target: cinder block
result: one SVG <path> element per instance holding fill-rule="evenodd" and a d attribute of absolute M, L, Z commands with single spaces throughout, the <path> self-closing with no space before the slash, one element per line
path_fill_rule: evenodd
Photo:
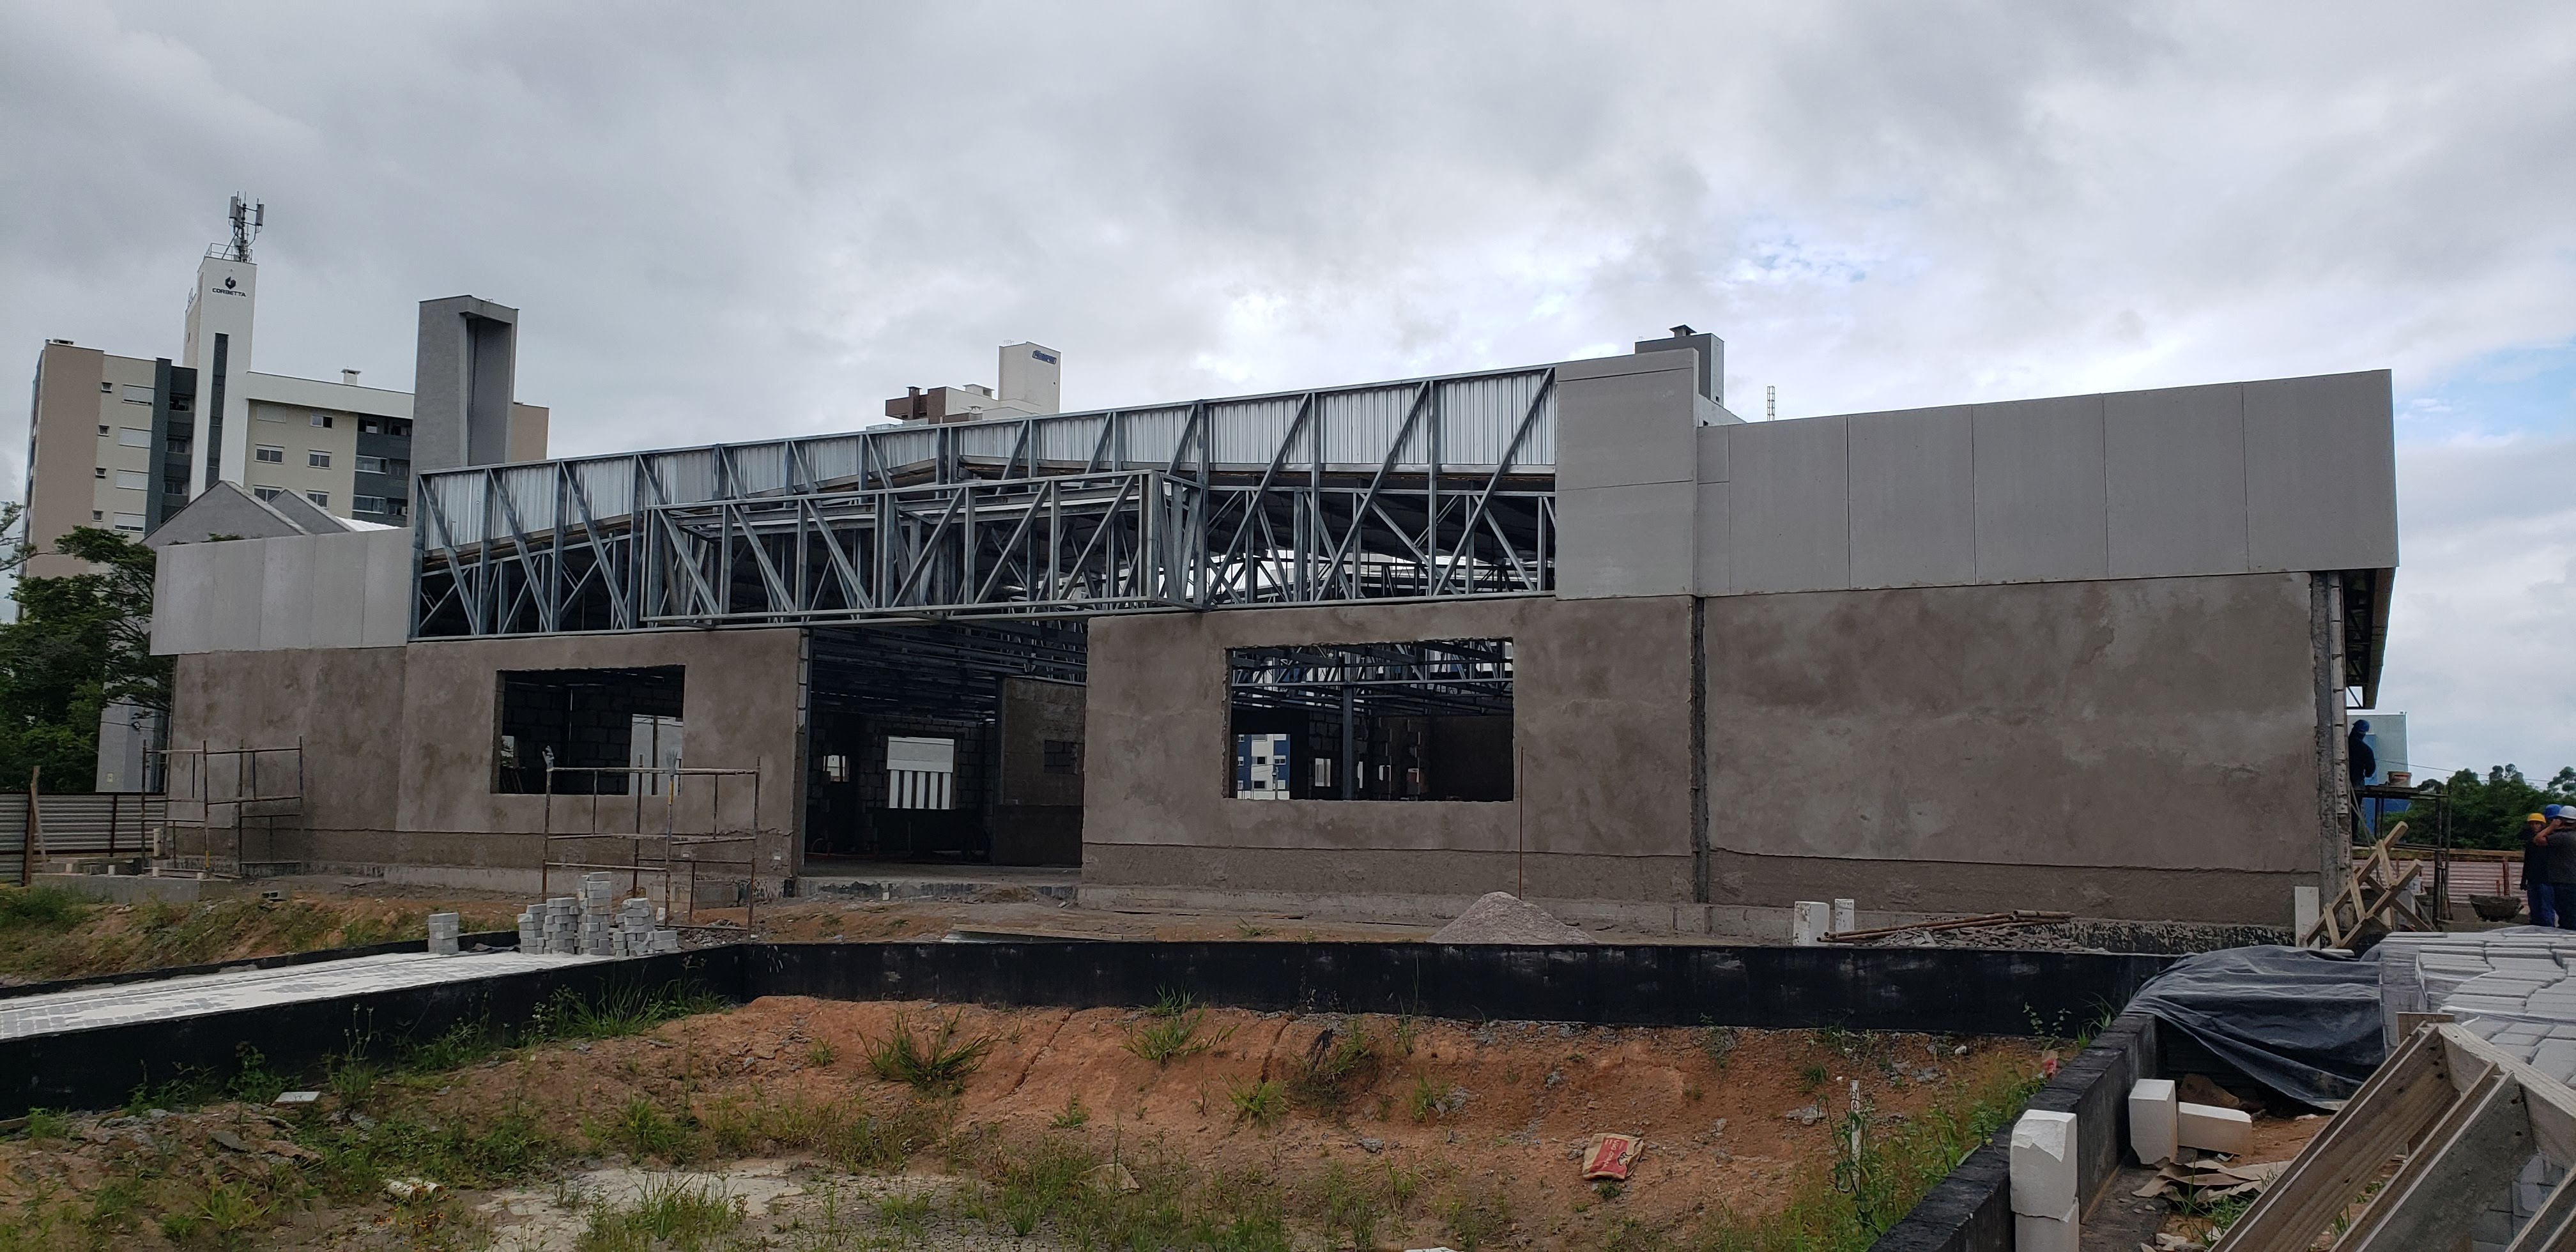
<path fill-rule="evenodd" d="M 1798 901 L 1793 906 L 1793 943 L 1798 946 L 1813 946 L 1822 942 L 1822 936 L 1831 931 L 1831 905 L 1823 901 Z"/>
<path fill-rule="evenodd" d="M 2010 1138 L 2009 1167 L 2012 1207 L 2017 1215 L 2054 1219 L 2065 1216 L 2077 1205 L 2077 1118 L 2073 1113 L 2029 1110 L 2016 1121 Z"/>
<path fill-rule="evenodd" d="M 2080 1212 L 2076 1206 L 2071 1205 L 2058 1216 L 2048 1217 L 2015 1213 L 2015 1252 L 2081 1252 Z"/>
<path fill-rule="evenodd" d="M 2175 1083 L 2171 1080 L 2143 1079 L 2134 1083 L 2128 1098 L 2129 1133 L 2132 1149 L 2140 1163 L 2150 1165 L 2176 1158 L 2179 1146 L 2177 1120 L 2178 1101 Z"/>
<path fill-rule="evenodd" d="M 1854 899 L 1838 898 L 1832 901 L 1832 931 L 1836 933 L 1846 932 L 1858 929 L 1856 922 L 1856 905 Z"/>
<path fill-rule="evenodd" d="M 2253 1145 L 2251 1117 L 2244 1111 L 2178 1101 L 2176 1108 L 2177 1128 L 2176 1137 L 2181 1146 L 2234 1155 L 2250 1151 Z"/>

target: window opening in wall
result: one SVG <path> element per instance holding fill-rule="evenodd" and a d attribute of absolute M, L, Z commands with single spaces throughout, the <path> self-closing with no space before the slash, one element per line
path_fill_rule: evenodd
<path fill-rule="evenodd" d="M 120 512 L 114 515 L 113 528 L 118 531 L 141 534 L 145 529 L 146 518 L 141 514 Z"/>
<path fill-rule="evenodd" d="M 352 511 L 363 513 L 383 514 L 388 512 L 385 497 L 366 495 L 353 495 Z"/>
<path fill-rule="evenodd" d="M 557 766 L 553 784 L 556 794 L 628 794 L 627 768 L 678 768 L 681 755 L 684 666 L 500 672 L 494 747 L 493 792 L 541 795 L 547 788 L 547 765 Z M 663 780 L 646 778 L 639 783 L 649 792 Z"/>
<path fill-rule="evenodd" d="M 151 404 L 155 397 L 154 388 L 147 385 L 124 385 L 121 390 L 120 396 L 123 402 L 128 403 L 147 405 Z"/>
<path fill-rule="evenodd" d="M 118 441 L 121 446 L 141 448 L 149 448 L 152 442 L 149 429 L 127 428 L 120 428 L 118 432 Z"/>
<path fill-rule="evenodd" d="M 952 810 L 956 767 L 956 739 L 891 736 L 887 740 L 887 769 L 889 777 L 889 809 Z"/>
<path fill-rule="evenodd" d="M 1057 774 L 1077 774 L 1081 772 L 1081 744 L 1077 741 L 1054 739 L 1042 740 L 1042 767 L 1045 772 Z"/>
<path fill-rule="evenodd" d="M 262 501 L 274 501 L 284 492 L 281 488 L 262 486 L 252 488 L 256 497 Z"/>
<path fill-rule="evenodd" d="M 355 467 L 357 472 L 382 474 L 386 472 L 384 458 L 364 455 L 356 456 Z"/>
<path fill-rule="evenodd" d="M 850 770 L 850 758 L 845 754 L 827 754 L 824 758 L 824 770 L 827 783 L 845 784 L 851 781 Z"/>
<path fill-rule="evenodd" d="M 106 466 L 94 467 L 94 478 L 105 479 L 108 475 L 108 471 Z"/>
<path fill-rule="evenodd" d="M 331 415 L 317 413 L 310 416 L 310 425 L 314 427 L 327 428 L 333 428 L 334 420 Z"/>
<path fill-rule="evenodd" d="M 330 505 L 330 497 L 328 491 L 309 490 L 303 493 L 306 499 L 317 508 L 327 509 Z"/>
<path fill-rule="evenodd" d="M 1510 639 L 1450 639 L 1377 644 L 1325 644 L 1230 649 L 1228 655 L 1234 761 L 1229 793 L 1240 799 L 1314 799 L 1508 801 L 1514 794 L 1513 713 L 1513 645 Z"/>
<path fill-rule="evenodd" d="M 308 450 L 308 468 L 327 468 L 331 466 L 331 452 L 319 450 Z"/>
<path fill-rule="evenodd" d="M 283 446 L 260 445 L 255 448 L 255 460 L 260 463 L 283 464 Z"/>

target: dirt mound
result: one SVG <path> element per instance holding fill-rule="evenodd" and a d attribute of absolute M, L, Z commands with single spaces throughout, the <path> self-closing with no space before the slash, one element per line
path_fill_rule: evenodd
<path fill-rule="evenodd" d="M 1507 892 L 1491 892 L 1479 898 L 1461 915 L 1432 936 L 1430 942 L 1452 944 L 1593 944 L 1592 937 Z"/>

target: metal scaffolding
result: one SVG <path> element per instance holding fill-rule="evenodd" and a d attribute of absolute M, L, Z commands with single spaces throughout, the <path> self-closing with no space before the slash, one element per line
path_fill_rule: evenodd
<path fill-rule="evenodd" d="M 415 637 L 1024 615 L 1544 592 L 1554 587 L 1554 369 L 1535 368 L 1126 410 L 878 428 L 841 435 L 423 474 L 416 494 Z"/>

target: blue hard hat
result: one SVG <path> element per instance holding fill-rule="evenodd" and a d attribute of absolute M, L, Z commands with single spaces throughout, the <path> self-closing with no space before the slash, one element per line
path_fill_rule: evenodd
<path fill-rule="evenodd" d="M 2548 819 L 2555 820 L 2564 815 L 2566 806 L 2558 804 L 2545 805 L 2542 811 L 2543 816 Z"/>

